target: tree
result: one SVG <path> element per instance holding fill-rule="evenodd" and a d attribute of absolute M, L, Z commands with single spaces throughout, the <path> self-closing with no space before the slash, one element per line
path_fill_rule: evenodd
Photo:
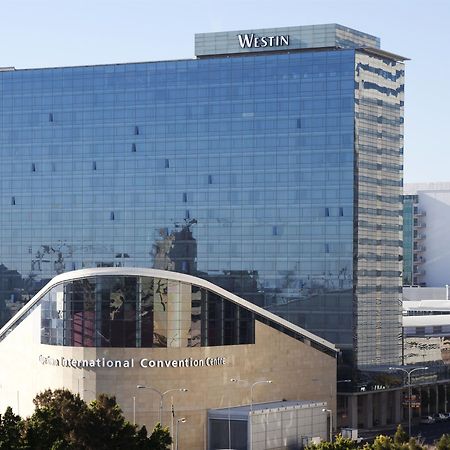
<path fill-rule="evenodd" d="M 358 449 L 358 445 L 356 441 L 346 438 L 339 434 L 335 438 L 334 442 L 323 441 L 318 444 L 310 444 L 307 448 L 307 450 L 349 450 Z"/>
<path fill-rule="evenodd" d="M 108 450 L 112 448 L 134 448 L 135 441 L 136 427 L 125 419 L 119 406 L 117 405 L 115 397 L 108 397 L 107 395 L 101 394 L 98 399 L 93 401 L 89 406 L 90 412 L 90 424 L 91 448 L 101 450 Z M 142 440 L 142 435 L 139 434 L 140 440 Z"/>
<path fill-rule="evenodd" d="M 313 444 L 307 447 L 307 450 L 348 450 L 352 449 L 371 450 L 425 450 L 425 447 L 418 443 L 415 438 L 410 438 L 408 441 L 408 437 L 401 427 L 399 426 L 393 440 L 392 437 L 383 435 L 378 435 L 372 444 L 367 443 L 360 447 L 356 442 L 338 435 L 334 442 L 322 442 L 319 444 Z M 443 447 L 443 450 L 447 450 L 447 447 Z"/>
<path fill-rule="evenodd" d="M 388 436 L 382 435 L 378 435 L 375 439 L 372 445 L 372 450 L 394 450 L 392 438 Z"/>
<path fill-rule="evenodd" d="M 404 430 L 401 424 L 399 424 L 396 430 L 396 432 L 394 436 L 394 443 L 397 445 L 403 444 L 407 442 L 408 442 L 409 437 L 407 433 Z"/>
<path fill-rule="evenodd" d="M 14 450 L 20 448 L 20 438 L 22 422 L 20 416 L 14 414 L 11 407 L 8 407 L 5 412 L 3 416 L 0 416 L 0 449 L 9 450 Z"/>
<path fill-rule="evenodd" d="M 169 432 L 169 429 L 166 427 L 163 428 L 160 423 L 157 423 L 149 439 L 149 449 L 154 450 L 167 450 L 172 442 L 172 439 Z"/>
<path fill-rule="evenodd" d="M 63 389 L 57 389 L 53 391 L 49 389 L 37 395 L 33 401 L 35 405 L 35 412 L 28 418 L 24 422 L 22 437 L 25 448 L 40 450 L 55 448 L 61 449 L 70 447 L 85 448 L 86 441 L 89 439 L 89 411 L 85 402 L 81 399 L 79 395 L 74 395 L 70 391 Z"/>
<path fill-rule="evenodd" d="M 436 446 L 436 450 L 450 450 L 450 435 L 448 434 L 444 434 L 444 436 L 443 434 L 438 442 L 437 442 Z"/>
<path fill-rule="evenodd" d="M 115 398 L 105 395 L 101 395 L 88 406 L 81 398 L 64 389 L 58 389 L 54 391 L 48 389 L 34 398 L 36 409 L 32 416 L 23 421 L 21 436 L 21 448 L 33 450 L 63 450 L 67 449 L 88 450 L 106 450 L 115 449 L 138 450 L 166 450 L 172 441 L 168 429 L 162 427 L 158 424 L 150 437 L 148 437 L 146 427 L 139 428 L 126 420 Z"/>
<path fill-rule="evenodd" d="M 406 449 L 407 450 L 426 450 L 427 447 L 422 446 L 421 444 L 416 441 L 416 438 L 412 437 L 411 437 L 408 442 Z"/>

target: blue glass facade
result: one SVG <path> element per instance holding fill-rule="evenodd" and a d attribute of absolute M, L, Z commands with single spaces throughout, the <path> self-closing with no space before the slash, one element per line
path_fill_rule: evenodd
<path fill-rule="evenodd" d="M 418 197 L 415 195 L 405 195 L 403 198 L 403 285 L 415 285 L 414 274 L 413 272 L 414 266 L 413 258 L 414 260 L 414 208 L 418 201 Z"/>
<path fill-rule="evenodd" d="M 345 348 L 354 347 L 355 227 L 356 158 L 355 153 L 355 70 L 357 49 L 342 49 L 147 63 L 9 71 L 0 72 L 0 197 L 1 201 L 0 232 L 0 307 L 3 322 L 16 304 L 26 302 L 36 290 L 57 273 L 87 267 L 118 266 L 152 267 L 183 272 L 205 278 Z"/>

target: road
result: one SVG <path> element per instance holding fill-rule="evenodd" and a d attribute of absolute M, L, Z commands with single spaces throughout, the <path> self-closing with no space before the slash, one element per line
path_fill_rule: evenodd
<path fill-rule="evenodd" d="M 412 427 L 412 436 L 420 436 L 425 439 L 425 443 L 430 444 L 434 443 L 437 440 L 445 433 L 450 434 L 450 421 L 446 420 L 448 421 L 438 422 L 431 424 L 423 424 Z"/>

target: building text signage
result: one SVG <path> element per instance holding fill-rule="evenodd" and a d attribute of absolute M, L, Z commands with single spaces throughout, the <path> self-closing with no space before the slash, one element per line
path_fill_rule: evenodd
<path fill-rule="evenodd" d="M 78 359 L 61 357 L 57 358 L 49 356 L 39 355 L 39 361 L 42 365 L 47 365 L 74 368 L 132 368 L 136 367 L 147 368 L 166 368 L 205 367 L 226 365 L 226 359 L 223 357 L 211 357 L 200 359 L 189 358 L 179 359 L 159 360 L 146 358 L 142 358 L 135 360 L 135 358 L 125 359 L 110 359 L 106 358 L 88 359 Z"/>
<path fill-rule="evenodd" d="M 257 48 L 276 47 L 289 46 L 289 35 L 260 36 L 256 36 L 256 35 L 252 33 L 250 34 L 239 34 L 238 36 L 239 44 L 241 48 Z"/>

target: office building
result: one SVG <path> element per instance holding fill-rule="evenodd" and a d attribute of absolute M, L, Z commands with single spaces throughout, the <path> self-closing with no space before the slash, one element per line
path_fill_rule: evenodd
<path fill-rule="evenodd" d="M 53 276 L 70 270 L 99 267 L 148 267 L 190 274 L 210 281 L 336 344 L 342 350 L 341 367 L 359 368 L 398 363 L 401 355 L 401 189 L 402 183 L 404 58 L 381 49 L 378 38 L 337 24 L 309 26 L 203 34 L 196 35 L 196 59 L 142 63 L 21 70 L 7 68 L 0 72 L 1 215 L 0 219 L 1 309 L 3 318 L 16 303 L 24 303 Z"/>
<path fill-rule="evenodd" d="M 30 415 L 34 409 L 32 400 L 36 394 L 48 388 L 69 388 L 88 401 L 103 393 L 113 393 L 128 419 L 152 429 L 157 420 L 170 427 L 172 436 L 178 436 L 177 448 L 199 449 L 206 448 L 208 415 L 208 410 L 234 408 L 228 424 L 234 435 L 226 447 L 242 450 L 261 448 L 259 444 L 267 434 L 272 442 L 282 442 L 286 446 L 297 445 L 304 438 L 327 438 L 327 408 L 335 411 L 336 347 L 323 339 L 203 279 L 170 271 L 129 268 L 97 268 L 70 272 L 58 275 L 0 330 L 0 382 L 2 389 L 0 404 L 1 412 L 9 405 L 23 416 Z M 283 439 L 272 428 L 283 419 L 285 423 Z M 238 408 L 245 411 L 245 422 L 234 414 Z M 213 420 L 214 437 L 218 437 L 221 427 L 215 429 Z"/>
<path fill-rule="evenodd" d="M 404 285 L 409 285 L 433 287 L 442 287 L 450 283 L 450 275 L 448 269 L 450 262 L 450 245 L 448 237 L 448 223 L 450 219 L 450 182 L 435 182 L 433 183 L 414 183 L 405 185 L 404 206 Z"/>

